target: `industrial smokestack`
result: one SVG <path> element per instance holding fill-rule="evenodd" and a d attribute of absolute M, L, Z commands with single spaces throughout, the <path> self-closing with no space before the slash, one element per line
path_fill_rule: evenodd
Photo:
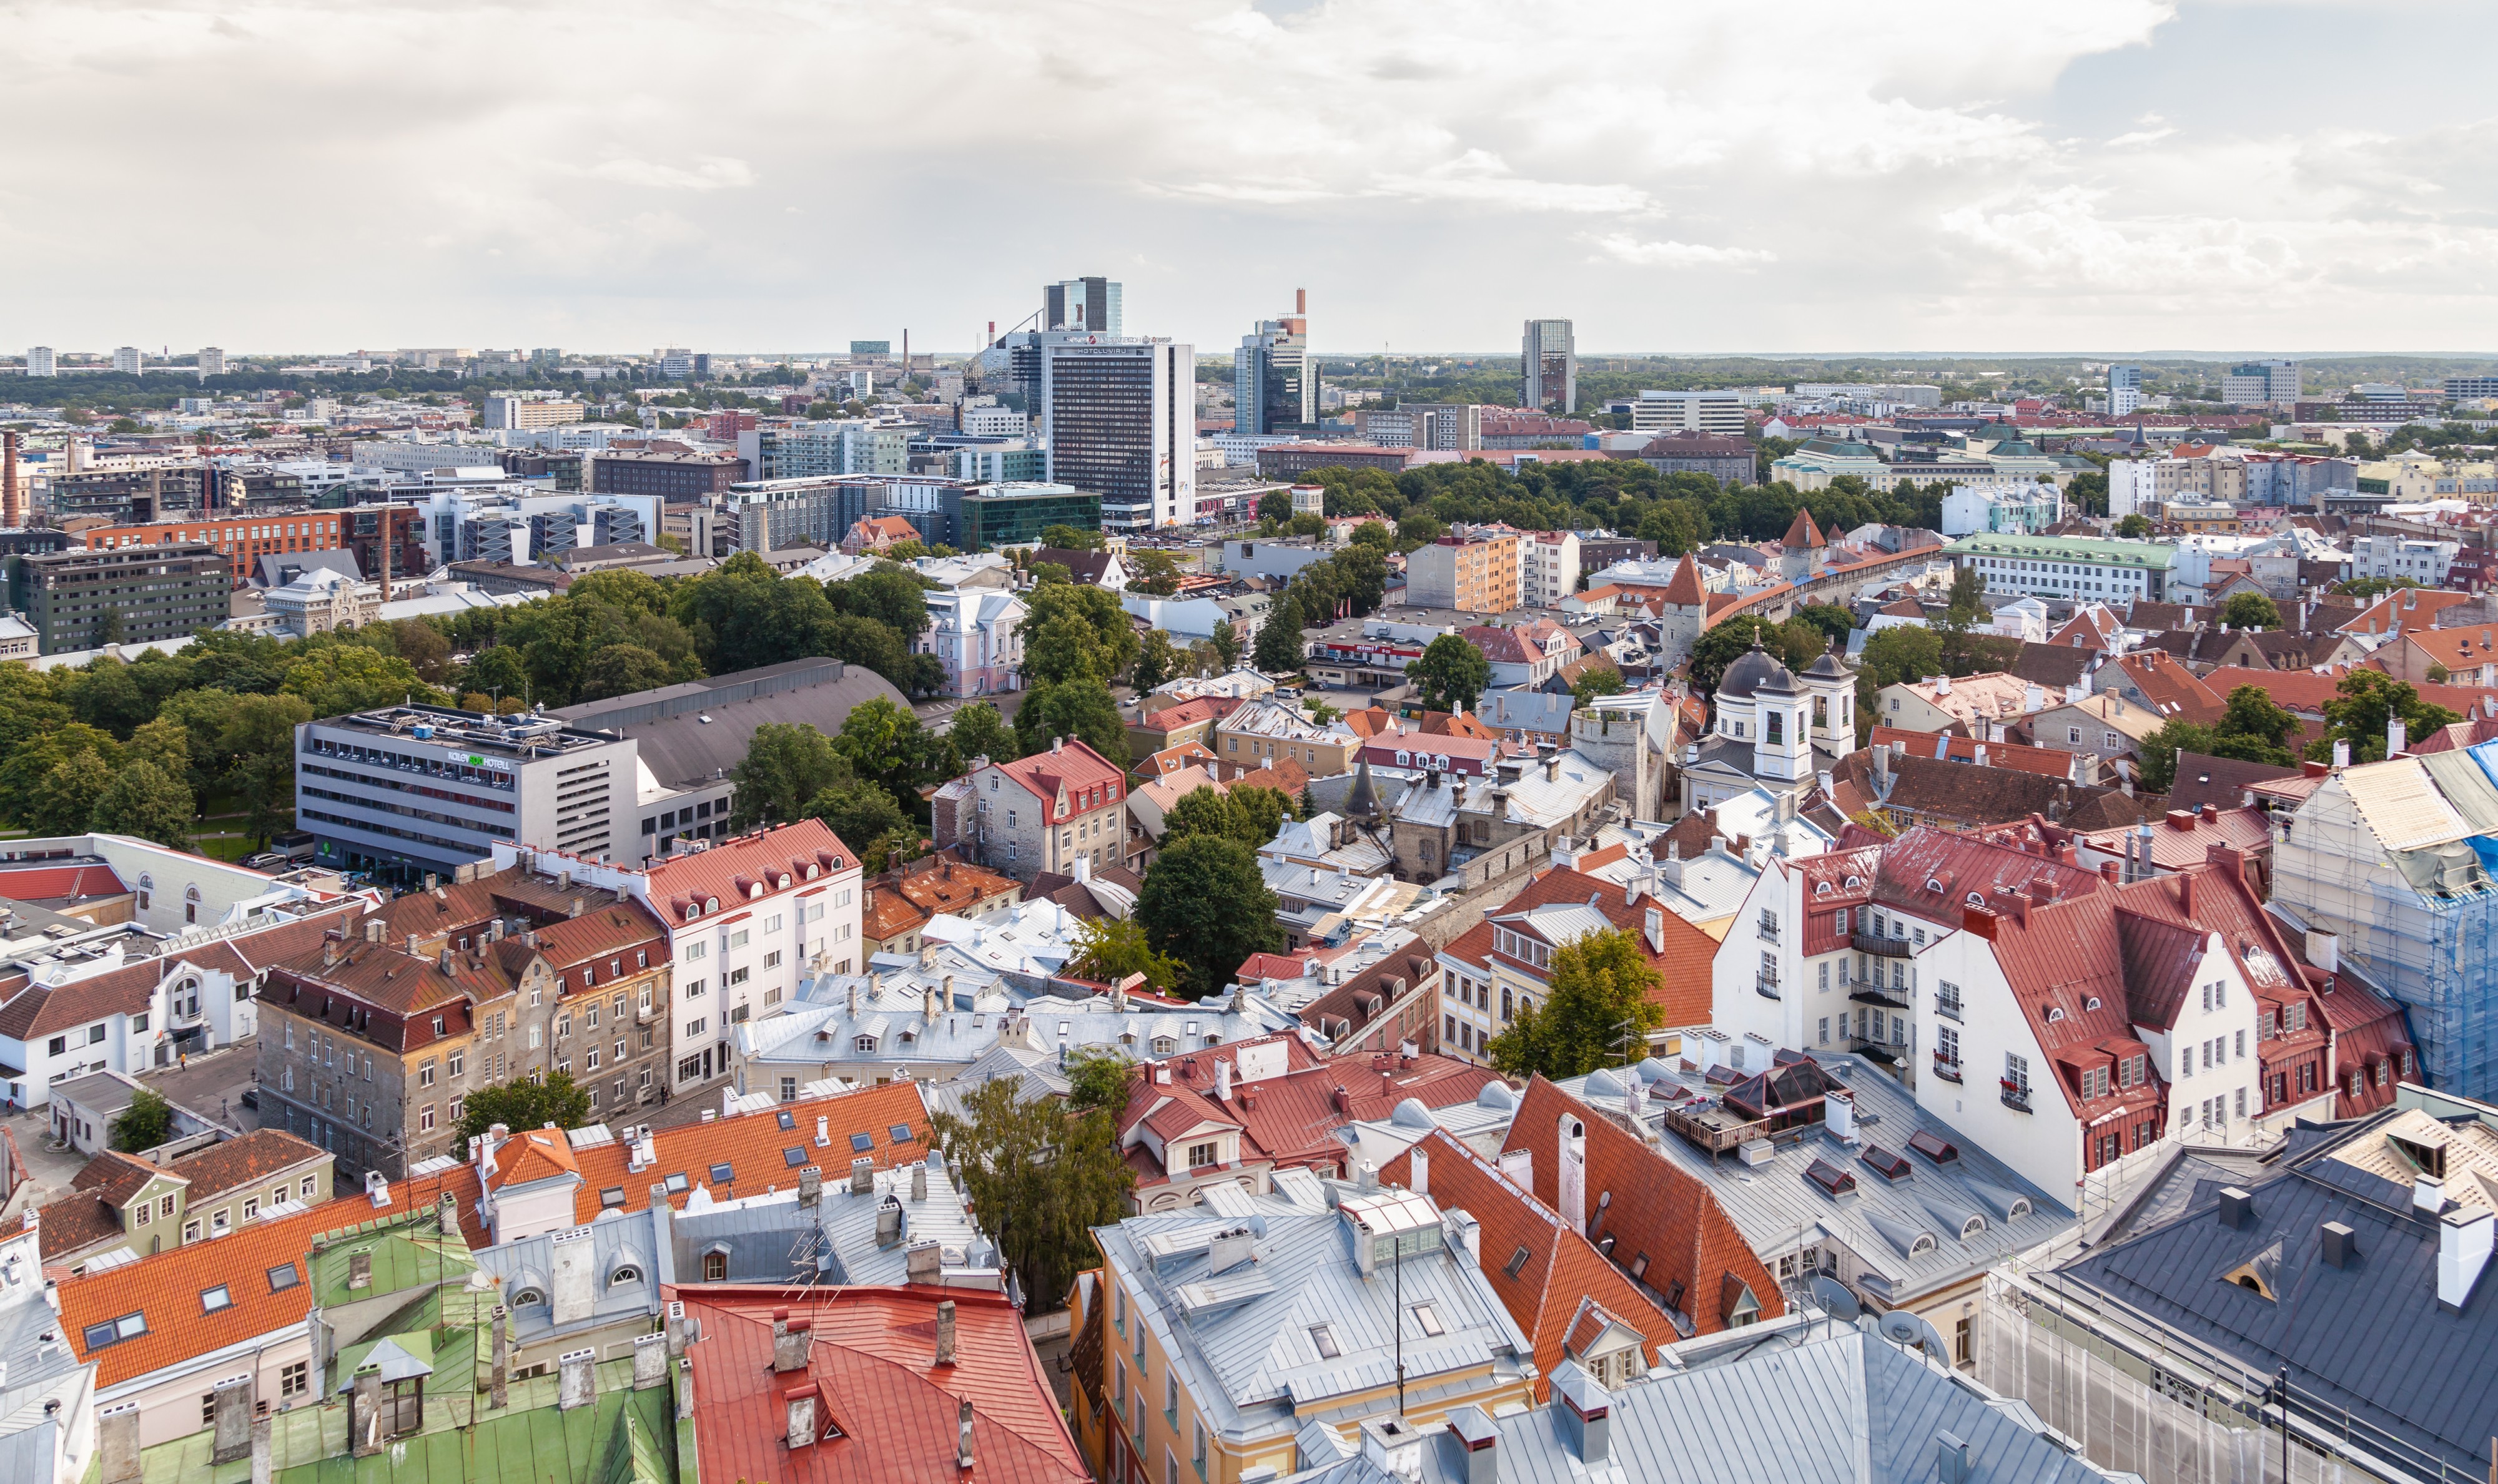
<path fill-rule="evenodd" d="M 0 432 L 0 527 L 20 528 L 26 523 L 19 505 L 17 472 L 18 464 L 19 435 L 16 430 Z"/>
<path fill-rule="evenodd" d="M 1306 316 L 1306 289 L 1296 289 L 1296 316 Z"/>

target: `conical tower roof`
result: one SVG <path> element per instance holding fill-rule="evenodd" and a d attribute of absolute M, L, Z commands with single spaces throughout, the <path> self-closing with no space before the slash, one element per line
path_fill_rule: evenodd
<path fill-rule="evenodd" d="M 1347 798 L 1345 812 L 1348 817 L 1361 819 L 1375 819 L 1381 811 L 1373 781 L 1369 760 L 1365 755 L 1358 768 L 1356 780 Z"/>
<path fill-rule="evenodd" d="M 1801 507 L 1781 543 L 1788 550 L 1817 550 L 1827 545 L 1826 539 L 1813 521 L 1809 510 Z"/>
<path fill-rule="evenodd" d="M 1691 607 L 1706 607 L 1707 594 L 1695 561 L 1689 553 L 1684 553 L 1663 594 L 1663 601 L 1669 605 Z"/>

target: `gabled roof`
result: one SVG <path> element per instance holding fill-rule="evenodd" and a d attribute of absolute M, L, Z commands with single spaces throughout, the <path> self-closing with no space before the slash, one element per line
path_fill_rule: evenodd
<path fill-rule="evenodd" d="M 959 1287 L 852 1287 L 798 1292 L 777 1287 L 699 1285 L 680 1291 L 702 1336 L 688 1348 L 694 1378 L 696 1463 L 704 1478 L 797 1481 L 801 1484 L 956 1478 L 961 1407 L 970 1405 L 973 1477 L 1009 1484 L 1088 1484 L 1091 1476 L 1073 1443 L 1013 1304 L 1003 1295 Z M 787 1396 L 802 1390 L 816 1396 L 818 1421 L 838 1428 L 840 1435 L 792 1451 L 787 1445 Z M 808 1326 L 807 1367 L 785 1374 L 773 1369 L 775 1320 L 785 1315 L 790 1327 Z M 955 1349 L 951 1365 L 935 1364 L 940 1303 L 951 1304 Z"/>
<path fill-rule="evenodd" d="M 1571 1352 L 1571 1330 L 1590 1302 L 1599 1305 L 1641 1336 L 1643 1360 L 1654 1362 L 1662 1346 L 1680 1339 L 1670 1319 L 1646 1293 L 1552 1208 L 1502 1177 L 1492 1165 L 1442 1128 L 1435 1127 L 1380 1170 L 1382 1184 L 1413 1187 L 1418 1154 L 1430 1197 L 1445 1210 L 1460 1209 L 1475 1219 L 1483 1273 L 1512 1318 L 1532 1342 L 1539 1401 L 1551 1395 L 1551 1374 Z"/>
<path fill-rule="evenodd" d="M 992 763 L 993 767 L 1053 809 L 1063 790 L 1069 796 L 1071 811 L 1081 809 L 1074 799 L 1089 790 L 1103 790 L 1105 798 L 1118 798 L 1125 772 L 1102 757 L 1080 739 L 1055 740 L 1051 748 L 1019 760 Z"/>
<path fill-rule="evenodd" d="M 2202 722 L 2216 721 L 2226 708 L 2223 696 L 2163 650 L 2148 650 L 2121 656 L 2115 662 L 2129 680 L 2163 718 Z"/>
<path fill-rule="evenodd" d="M 1638 1270 L 1637 1283 L 1657 1307 L 1684 1314 L 1694 1334 L 1712 1334 L 1725 1329 L 1727 1279 L 1748 1290 L 1765 1320 L 1785 1313 L 1783 1296 L 1744 1237 L 1705 1185 L 1646 1146 L 1642 1140 L 1539 1075 L 1528 1084 L 1503 1145 L 1503 1151 L 1529 1150 L 1535 1197 L 1575 1225 L 1585 1222 L 1589 1242 L 1612 1242 L 1611 1261 L 1626 1277 Z M 1558 1208 L 1562 1130 L 1572 1123 L 1584 1133 L 1585 1211 L 1576 1212 Z"/>
<path fill-rule="evenodd" d="M 751 900 L 792 890 L 804 892 L 817 886 L 823 877 L 858 869 L 858 859 L 822 821 L 810 819 L 719 841 L 707 850 L 667 857 L 654 864 L 649 874 L 650 898 L 673 930 L 715 912 L 736 912 Z"/>

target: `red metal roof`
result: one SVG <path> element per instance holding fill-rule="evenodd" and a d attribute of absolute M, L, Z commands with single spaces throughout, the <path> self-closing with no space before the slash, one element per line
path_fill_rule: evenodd
<path fill-rule="evenodd" d="M 1091 1476 L 1065 1427 L 1045 1373 L 1023 1330 L 1021 1314 L 1004 1296 L 977 1290 L 911 1286 L 788 1290 L 740 1284 L 669 1288 L 700 1325 L 701 1338 L 690 1346 L 699 1473 L 716 1480 L 994 1482 L 998 1484 L 1089 1484 Z M 792 1451 L 786 1440 L 787 1395 L 813 1388 L 819 1420 L 839 1435 Z M 776 1315 L 811 1334 L 806 1370 L 779 1374 L 773 1368 Z M 954 1305 L 955 1351 L 951 1365 L 935 1364 L 939 1305 Z M 972 1403 L 972 1468 L 958 1468 L 959 1407 Z"/>
<path fill-rule="evenodd" d="M 858 868 L 858 859 L 823 822 L 812 819 L 721 841 L 708 850 L 668 857 L 654 865 L 650 872 L 650 897 L 674 926 L 719 910 L 732 910 L 745 902 L 809 887 L 825 876 Z"/>
<path fill-rule="evenodd" d="M 1057 816 L 1064 819 L 1119 799 L 1124 773 L 1079 740 L 1066 739 L 1054 742 L 1052 749 L 1019 760 L 992 765 L 1053 809 L 1064 790 L 1070 810 Z M 1081 796 L 1099 790 L 1100 798 L 1089 805 Z"/>

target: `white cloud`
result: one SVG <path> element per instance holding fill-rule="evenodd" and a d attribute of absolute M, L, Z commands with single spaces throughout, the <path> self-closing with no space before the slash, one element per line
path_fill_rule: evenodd
<path fill-rule="evenodd" d="M 1307 285 L 1321 345 L 1513 345 L 1522 316 L 1569 313 L 1590 349 L 2054 344 L 2442 343 L 2498 311 L 2491 123 L 2410 125 L 2396 71 L 2339 79 L 2383 101 L 2360 131 L 2281 111 L 2278 69 L 2198 70 L 2199 87 L 2080 123 L 2065 93 L 2162 60 L 2174 8 L 2163 0 L 1938 0 L 1910 14 L 1850 0 L 1793 0 L 1775 28 L 1723 6 L 1658 15 L 1627 0 L 1524 7 L 1512 0 L 926 0 L 909 8 L 778 0 L 19 0 L 0 11 L 17 117 L 70 120 L 0 180 L 0 273 L 46 291 L 0 297 L 0 344 L 208 343 L 284 348 L 460 342 L 802 349 L 901 331 L 949 348 L 1026 314 L 1041 280 L 1125 267 L 1130 324 L 1217 348 Z M 33 204 L 81 199 L 106 180 L 126 200 L 184 200 L 186 234 L 76 234 Z M 343 209 L 271 211 L 255 191 L 198 192 L 200 181 L 356 180 Z M 1713 293 L 1670 301 L 1655 293 L 1659 268 L 1711 271 Z M 2322 46 L 2367 12 L 2302 9 Z"/>
<path fill-rule="evenodd" d="M 1653 267 L 1745 267 L 1777 261 L 1777 254 L 1764 250 L 1703 245 L 1673 240 L 1659 241 L 1641 239 L 1627 234 L 1588 235 L 1587 238 L 1604 258 L 1632 265 Z"/>

